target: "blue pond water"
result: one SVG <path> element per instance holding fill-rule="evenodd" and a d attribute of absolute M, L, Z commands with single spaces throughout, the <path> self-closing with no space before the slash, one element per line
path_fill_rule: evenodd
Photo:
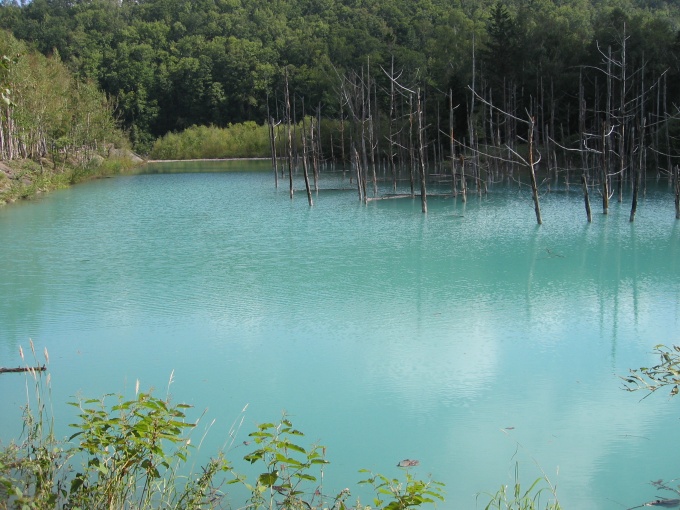
<path fill-rule="evenodd" d="M 323 175 L 313 208 L 308 206 L 301 181 L 292 201 L 285 186 L 276 190 L 266 162 L 151 166 L 152 173 L 101 180 L 0 209 L 0 366 L 20 366 L 19 346 L 49 350 L 52 396 L 58 431 L 67 434 L 73 408 L 62 404 L 78 395 L 93 397 L 112 392 L 133 396 L 135 383 L 164 395 L 173 370 L 172 399 L 196 405 L 195 418 L 207 407 L 197 438 L 214 419 L 196 457 L 199 462 L 226 445 L 235 464 L 247 451 L 242 444 L 257 423 L 277 420 L 284 409 L 309 442 L 325 444 L 330 465 L 323 476 L 328 493 L 348 487 L 365 502 L 368 495 L 356 487 L 361 467 L 400 477 L 396 463 L 405 458 L 420 460 L 414 474 L 446 483 L 446 508 L 483 508 L 488 498 L 475 496 L 514 482 L 516 462 L 523 482 L 528 484 L 543 472 L 555 486 L 564 509 L 624 509 L 671 493 L 659 492 L 650 481 L 680 478 L 678 402 L 660 393 L 647 398 L 623 391 L 620 375 L 655 362 L 653 345 L 680 343 L 680 222 L 676 221 L 669 188 L 651 183 L 633 224 L 628 223 L 629 199 L 612 204 L 609 216 L 600 215 L 595 202 L 593 224 L 586 223 L 582 199 L 576 188 L 543 194 L 543 226 L 536 226 L 529 192 L 512 184 L 492 186 L 487 195 L 468 199 L 430 198 L 428 215 L 421 214 L 419 198 L 362 203 L 342 174 Z M 0 380 L 0 438 L 6 441 L 20 432 L 20 407 L 27 399 L 23 375 L 1 375 Z M 232 443 L 229 429 L 244 419 Z"/>

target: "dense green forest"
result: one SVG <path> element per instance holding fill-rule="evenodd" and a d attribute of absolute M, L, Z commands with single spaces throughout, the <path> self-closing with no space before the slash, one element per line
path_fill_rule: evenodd
<path fill-rule="evenodd" d="M 78 77 L 96 82 L 110 98 L 136 149 L 147 152 L 155 138 L 196 125 L 225 126 L 246 121 L 265 122 L 269 111 L 274 118 L 283 119 L 284 73 L 288 76 L 294 111 L 301 115 L 303 100 L 309 113 L 336 119 L 350 115 L 341 95 L 341 83 L 350 74 L 370 73 L 375 85 L 375 111 L 390 117 L 390 69 L 404 83 L 423 91 L 428 125 L 433 125 L 438 114 L 448 122 L 449 103 L 456 107 L 453 117 L 458 138 L 470 132 L 470 112 L 486 138 L 493 136 L 492 114 L 476 108 L 469 86 L 482 97 L 522 117 L 526 109 L 539 116 L 538 125 L 565 143 L 579 131 L 579 113 L 585 101 L 589 124 L 596 125 L 607 103 L 630 111 L 644 107 L 636 98 L 645 92 L 647 126 L 655 126 L 676 114 L 680 98 L 680 6 L 672 0 L 430 0 L 414 2 L 410 0 L 34 0 L 30 2 L 5 1 L 0 9 L 0 25 L 44 54 L 57 55 Z M 659 133 L 658 152 L 667 153 L 674 136 Z"/>

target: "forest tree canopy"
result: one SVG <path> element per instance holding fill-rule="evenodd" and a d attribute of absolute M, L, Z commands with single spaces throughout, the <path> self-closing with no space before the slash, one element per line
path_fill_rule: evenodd
<path fill-rule="evenodd" d="M 394 64 L 406 80 L 415 82 L 431 95 L 451 96 L 455 104 L 467 105 L 474 69 L 478 90 L 486 90 L 499 102 L 509 94 L 518 94 L 517 102 L 528 104 L 541 88 L 552 91 L 556 123 L 568 131 L 578 128 L 579 75 L 584 66 L 602 67 L 602 51 L 618 51 L 626 40 L 627 64 L 631 71 L 647 74 L 647 85 L 667 73 L 666 104 L 680 104 L 680 6 L 670 0 L 510 0 L 506 1 L 314 0 L 35 0 L 28 2 L 5 1 L 0 9 L 0 25 L 44 54 L 57 55 L 78 77 L 94 81 L 115 103 L 120 120 L 137 148 L 146 151 L 157 137 L 195 125 L 225 126 L 246 121 L 265 122 L 268 108 L 281 110 L 284 68 L 288 73 L 291 90 L 311 108 L 321 108 L 323 116 L 338 117 L 338 75 L 370 65 L 374 70 Z M 468 107 L 456 109 L 458 130 L 466 131 Z M 387 78 L 374 71 L 378 86 L 388 88 Z M 590 73 L 586 87 L 595 88 L 595 75 Z M 434 116 L 435 101 L 426 105 Z"/>

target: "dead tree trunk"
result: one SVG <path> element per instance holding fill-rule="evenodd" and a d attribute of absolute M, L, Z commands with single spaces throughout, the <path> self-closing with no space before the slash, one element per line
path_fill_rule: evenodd
<path fill-rule="evenodd" d="M 532 194 L 532 198 L 534 203 L 536 219 L 538 224 L 541 225 L 542 223 L 537 182 L 536 179 L 534 155 L 534 139 L 535 117 L 530 116 L 529 131 L 529 138 L 528 136 L 529 144 L 529 164 L 531 180 Z"/>
<path fill-rule="evenodd" d="M 450 89 L 449 94 L 449 100 L 450 104 L 449 113 L 450 144 L 451 171 L 452 179 L 452 195 L 457 196 L 456 174 L 455 145 L 454 120 L 454 114 L 452 89 Z"/>
<path fill-rule="evenodd" d="M 371 100 L 371 87 L 370 64 L 370 56 L 367 62 L 367 74 L 365 86 L 366 90 L 367 115 L 369 144 L 370 152 L 369 152 L 373 191 L 373 197 L 377 196 L 377 186 L 376 163 L 374 137 L 374 131 L 373 112 Z"/>
<path fill-rule="evenodd" d="M 310 185 L 308 173 L 308 156 L 306 136 L 306 130 L 304 112 L 304 103 L 303 106 L 303 116 L 302 139 L 302 143 L 303 153 L 302 157 L 303 171 L 306 191 L 308 199 L 309 207 L 313 206 L 313 200 Z M 313 132 L 313 124 L 311 129 Z"/>
<path fill-rule="evenodd" d="M 590 224 L 592 221 L 592 217 L 590 204 L 588 188 L 587 177 L 585 170 L 584 170 L 581 177 L 584 197 L 584 202 L 587 216 L 587 220 Z"/>
<path fill-rule="evenodd" d="M 267 115 L 269 123 L 269 127 L 270 149 L 272 161 L 272 167 L 274 172 L 275 180 L 275 187 L 278 188 L 278 173 L 276 153 L 276 146 L 275 125 L 274 118 L 270 114 L 269 100 L 269 96 L 267 94 Z"/>
<path fill-rule="evenodd" d="M 314 188 L 318 193 L 319 169 L 320 139 L 315 142 L 314 134 L 315 130 L 314 121 L 314 117 L 311 117 L 310 122 L 310 146 L 313 170 Z"/>
<path fill-rule="evenodd" d="M 353 143 L 352 145 L 352 158 L 354 162 L 355 169 L 356 175 L 358 192 L 360 201 L 363 202 L 365 201 L 364 189 L 362 185 L 363 180 L 362 175 L 361 164 L 359 154 Z"/>
<path fill-rule="evenodd" d="M 319 103 L 317 111 L 317 121 L 316 126 L 317 130 L 317 134 L 315 147 L 316 149 L 314 153 L 315 155 L 315 160 L 317 163 L 317 174 L 318 172 L 318 167 L 324 160 L 323 150 L 322 145 L 322 136 L 321 129 L 322 131 L 321 114 L 321 103 Z"/>
<path fill-rule="evenodd" d="M 606 120 L 602 128 L 601 140 L 602 146 L 602 169 L 601 176 L 602 182 L 602 200 L 603 214 L 608 214 L 609 200 L 609 177 L 608 173 L 609 161 L 608 132 L 609 126 Z"/>
<path fill-rule="evenodd" d="M 602 129 L 602 185 L 603 207 L 603 214 L 608 214 L 609 198 L 609 146 L 608 139 L 610 126 L 612 125 L 611 118 L 611 105 L 613 98 L 612 73 L 611 64 L 612 66 L 611 45 L 608 49 L 607 66 L 607 87 L 606 110 L 606 119 Z"/>
<path fill-rule="evenodd" d="M 346 162 L 345 151 L 344 126 L 345 119 L 344 121 L 343 105 L 344 101 L 343 97 L 340 97 L 340 137 L 341 159 L 341 164 L 343 171 L 343 179 L 345 176 L 345 170 L 346 172 L 345 166 Z"/>
<path fill-rule="evenodd" d="M 639 140 L 640 140 L 639 153 L 639 164 L 635 168 L 633 174 L 633 192 L 632 203 L 629 221 L 634 222 L 637 206 L 639 189 L 641 174 L 641 170 L 643 163 L 643 157 L 644 151 L 642 146 L 644 142 L 645 123 L 646 119 L 643 118 L 642 125 L 640 129 Z"/>
<path fill-rule="evenodd" d="M 619 146 L 620 166 L 618 176 L 618 201 L 622 203 L 622 183 L 627 163 L 625 145 L 627 117 L 626 106 L 626 96 L 627 90 L 626 81 L 627 77 L 626 72 L 626 26 L 625 22 L 623 27 L 624 31 L 622 41 L 621 64 L 620 91 L 620 131 Z"/>
<path fill-rule="evenodd" d="M 670 141 L 669 118 L 668 112 L 667 91 L 667 73 L 664 76 L 664 81 L 663 100 L 664 104 L 665 134 L 665 139 L 666 147 L 669 148 L 671 147 Z M 671 152 L 667 150 L 667 167 L 669 175 L 669 182 L 672 174 Z"/>
<path fill-rule="evenodd" d="M 389 126 L 389 142 L 388 146 L 390 165 L 392 176 L 393 193 L 397 191 L 397 169 L 395 163 L 395 139 L 394 126 L 397 115 L 396 113 L 394 73 L 394 56 L 392 56 L 391 61 L 390 88 L 390 103 Z"/>
<path fill-rule="evenodd" d="M 462 198 L 463 202 L 465 203 L 467 199 L 467 187 L 465 171 L 465 158 L 463 154 L 461 154 L 459 160 L 460 158 L 460 182 Z"/>
<path fill-rule="evenodd" d="M 277 132 L 276 138 L 278 139 L 280 138 L 284 140 L 283 148 L 284 160 L 280 167 L 280 177 L 282 180 L 285 176 L 285 172 L 286 166 L 285 161 L 285 157 L 287 143 L 286 134 L 287 125 L 282 122 L 278 122 L 280 123 L 276 126 L 276 134 Z M 281 134 L 283 130 L 283 135 Z"/>
<path fill-rule="evenodd" d="M 278 166 L 276 150 L 276 146 L 275 123 L 273 117 L 270 117 L 270 131 L 271 151 L 272 163 L 275 179 L 275 187 L 278 188 Z"/>
<path fill-rule="evenodd" d="M 587 152 L 585 149 L 586 144 L 585 135 L 585 126 L 586 106 L 584 88 L 583 83 L 582 70 L 581 68 L 579 82 L 579 123 L 580 141 L 579 152 L 581 157 L 582 175 L 582 182 L 588 223 L 592 222 L 592 218 L 588 190 L 588 165 Z"/>
<path fill-rule="evenodd" d="M 294 195 L 293 174 L 293 149 L 291 111 L 289 89 L 287 71 L 285 72 L 285 93 L 286 105 L 287 127 L 287 134 L 288 168 L 290 192 L 290 198 L 292 199 Z"/>
<path fill-rule="evenodd" d="M 680 220 L 680 165 L 676 165 L 675 168 L 675 201 L 676 219 Z"/>
<path fill-rule="evenodd" d="M 409 173 L 410 177 L 410 189 L 412 198 L 415 194 L 414 188 L 415 184 L 414 180 L 415 158 L 414 150 L 413 131 L 413 94 L 409 94 L 409 160 L 410 169 Z"/>
<path fill-rule="evenodd" d="M 422 212 L 427 213 L 426 175 L 423 135 L 424 128 L 423 123 L 423 114 L 420 97 L 420 88 L 417 91 L 417 106 L 418 128 L 418 139 L 419 153 L 420 167 L 419 165 L 420 172 L 421 198 Z"/>

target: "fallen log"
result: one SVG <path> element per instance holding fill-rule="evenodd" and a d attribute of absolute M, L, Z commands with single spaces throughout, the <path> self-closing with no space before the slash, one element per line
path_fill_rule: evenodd
<path fill-rule="evenodd" d="M 46 365 L 35 367 L 26 367 L 8 368 L 0 367 L 0 373 L 12 373 L 25 372 L 36 371 L 40 372 L 42 371 L 46 371 Z"/>

